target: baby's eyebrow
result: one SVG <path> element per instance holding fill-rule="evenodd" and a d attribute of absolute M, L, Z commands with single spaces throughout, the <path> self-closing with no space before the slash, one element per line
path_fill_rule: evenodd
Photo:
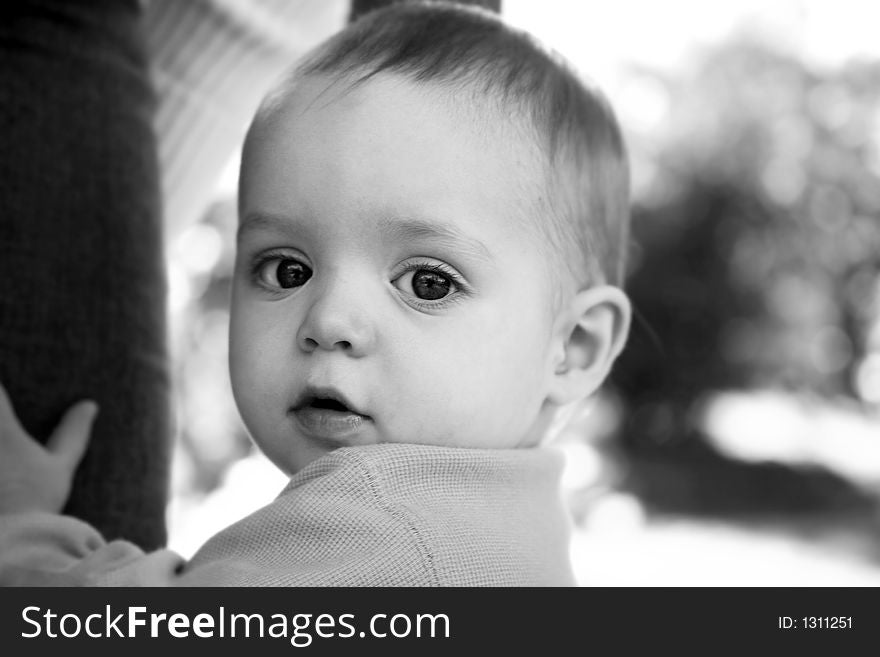
<path fill-rule="evenodd" d="M 378 221 L 378 228 L 384 239 L 394 242 L 402 242 L 429 243 L 454 252 L 467 258 L 483 261 L 493 261 L 491 252 L 485 244 L 474 237 L 467 235 L 454 227 L 437 222 L 423 219 L 388 217 Z M 291 220 L 265 213 L 254 212 L 248 214 L 241 220 L 237 232 L 237 239 L 240 243 L 249 232 L 258 232 L 264 230 L 297 232 Z"/>
<path fill-rule="evenodd" d="M 290 230 L 290 222 L 280 217 L 274 216 L 270 214 L 256 213 L 249 213 L 241 219 L 237 231 L 236 238 L 239 243 L 250 232 L 258 232 L 262 230 L 266 230 L 285 231 Z"/>
<path fill-rule="evenodd" d="M 380 223 L 380 229 L 392 240 L 419 242 L 433 242 L 466 256 L 480 260 L 491 261 L 492 257 L 490 251 L 482 241 L 467 235 L 453 227 L 434 222 L 416 219 L 385 218 Z"/>

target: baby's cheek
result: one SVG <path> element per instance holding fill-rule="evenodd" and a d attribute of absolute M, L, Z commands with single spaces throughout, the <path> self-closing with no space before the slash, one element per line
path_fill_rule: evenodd
<path fill-rule="evenodd" d="M 439 367 L 442 363 L 427 359 L 421 362 L 417 372 L 408 367 L 408 372 L 384 379 L 392 384 L 387 390 L 393 389 L 396 393 L 386 401 L 386 427 L 388 434 L 385 439 L 395 442 L 415 442 L 423 444 L 444 445 L 467 444 L 460 441 L 461 433 L 479 417 L 473 412 L 473 392 L 464 386 L 461 378 L 453 375 L 454 368 Z"/>

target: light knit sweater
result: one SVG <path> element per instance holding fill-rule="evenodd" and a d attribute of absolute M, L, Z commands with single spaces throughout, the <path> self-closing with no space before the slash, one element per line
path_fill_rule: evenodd
<path fill-rule="evenodd" d="M 558 491 L 563 457 L 553 449 L 486 450 L 387 444 L 339 449 L 315 461 L 294 476 L 275 501 L 212 537 L 185 566 L 177 555 L 167 550 L 144 555 L 131 545 L 119 542 L 105 543 L 91 528 L 70 518 L 40 514 L 0 517 L 0 583 L 40 584 L 230 586 L 568 586 L 574 584 L 569 558 L 569 521 Z"/>

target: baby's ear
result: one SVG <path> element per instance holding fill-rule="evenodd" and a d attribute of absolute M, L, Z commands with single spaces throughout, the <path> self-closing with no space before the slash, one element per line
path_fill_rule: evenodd
<path fill-rule="evenodd" d="M 574 295 L 559 312 L 555 329 L 554 370 L 548 396 L 548 400 L 560 406 L 588 397 L 596 391 L 608 375 L 613 363 L 623 348 L 629 332 L 631 313 L 631 307 L 628 297 L 619 287 L 604 285 L 583 290 Z"/>

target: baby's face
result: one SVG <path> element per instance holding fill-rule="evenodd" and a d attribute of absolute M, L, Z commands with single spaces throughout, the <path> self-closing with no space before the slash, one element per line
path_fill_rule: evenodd
<path fill-rule="evenodd" d="M 551 377 L 554 323 L 550 269 L 525 216 L 535 208 L 544 174 L 530 147 L 471 121 L 443 96 L 394 76 L 379 76 L 351 91 L 320 77 L 306 78 L 275 114 L 252 130 L 243 158 L 240 201 L 241 217 L 232 309 L 230 357 L 233 388 L 243 419 L 258 444 L 277 465 L 291 474 L 336 447 L 389 442 L 507 449 L 537 442 L 548 420 L 547 385 Z"/>

